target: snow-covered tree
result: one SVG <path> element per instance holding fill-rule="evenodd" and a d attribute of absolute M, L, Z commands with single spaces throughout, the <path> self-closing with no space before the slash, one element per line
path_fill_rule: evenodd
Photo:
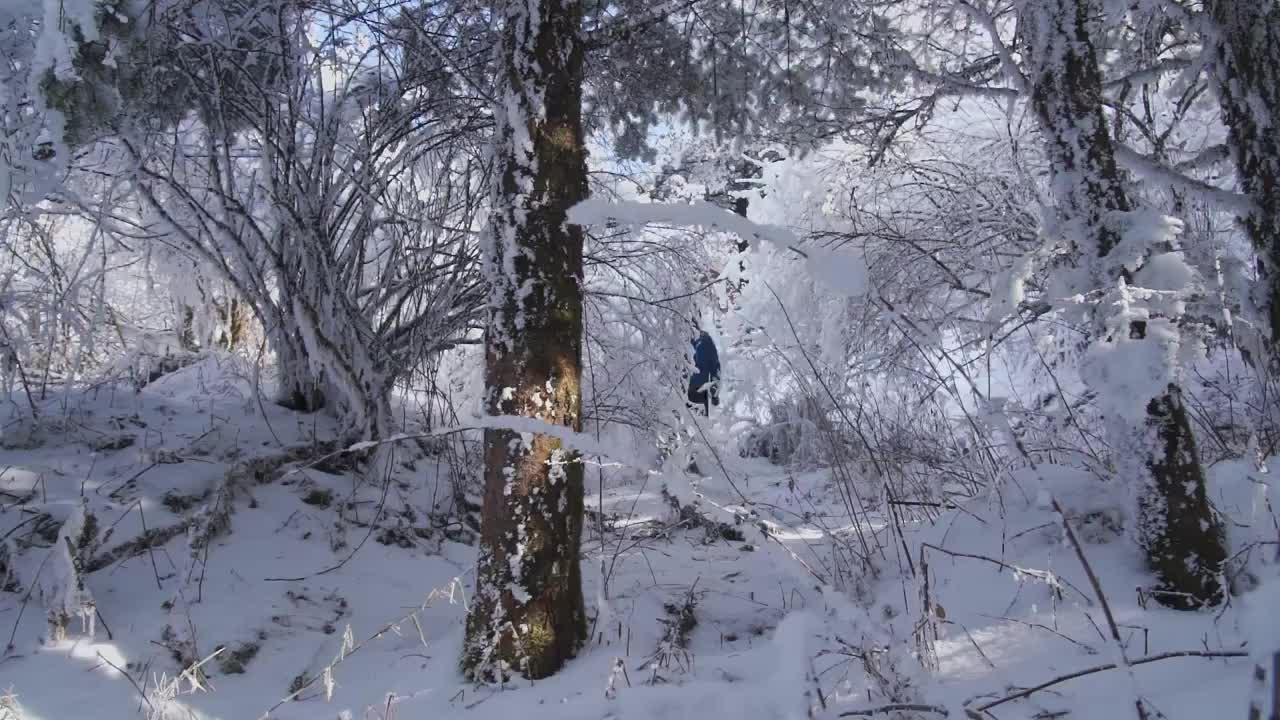
<path fill-rule="evenodd" d="M 480 289 L 474 263 L 473 223 L 481 206 L 485 164 L 479 155 L 473 117 L 464 103 L 377 69 L 378 54 L 387 47 L 316 54 L 303 34 L 313 16 L 280 5 L 275 22 L 284 30 L 269 37 L 254 35 L 258 52 L 276 59 L 271 85 L 254 85 L 259 67 L 228 61 L 222 72 L 252 86 L 204 84 L 205 62 L 197 57 L 177 66 L 201 92 L 193 96 L 198 112 L 162 132 L 123 131 L 118 142 L 139 166 L 137 186 L 147 218 L 171 230 L 180 250 L 234 288 L 237 296 L 248 301 L 275 352 L 280 375 L 280 402 L 306 412 L 329 404 L 359 435 L 386 437 L 394 424 L 388 402 L 392 385 L 424 357 L 459 342 L 476 323 Z"/>
<path fill-rule="evenodd" d="M 1258 255 L 1262 285 L 1258 297 L 1273 348 L 1280 337 L 1280 196 L 1274 191 L 1280 181 L 1280 139 L 1276 132 L 1276 119 L 1280 114 L 1280 5 L 1272 0 L 1237 2 L 1230 0 L 1209 0 L 1204 4 L 1206 45 L 1210 56 L 1210 74 L 1228 132 L 1228 142 L 1241 188 L 1253 204 L 1240 220 Z"/>
<path fill-rule="evenodd" d="M 1030 102 L 1039 121 L 1051 167 L 1051 185 L 1057 204 L 1052 230 L 1071 243 L 1070 261 L 1084 269 L 1082 276 L 1067 283 L 1072 290 L 1105 297 L 1100 334 L 1085 377 L 1098 393 L 1124 393 L 1124 398 L 1107 403 L 1106 414 L 1120 479 L 1137 500 L 1137 535 L 1160 582 L 1156 595 L 1160 602 L 1178 608 L 1192 608 L 1221 601 L 1220 571 L 1226 554 L 1220 524 L 1207 498 L 1204 472 L 1182 395 L 1179 366 L 1185 353 L 1178 323 L 1181 306 L 1174 288 L 1142 289 L 1143 276 L 1162 284 L 1152 256 L 1181 265 L 1180 255 L 1172 253 L 1172 234 L 1181 224 L 1143 211 L 1132 200 L 1119 170 L 1107 121 L 1102 109 L 1102 84 L 1096 40 L 1103 7 L 1092 0 L 1036 0 L 1023 9 Z M 1125 366 L 1146 377 L 1133 378 Z M 1119 307 L 1114 315 L 1105 306 Z"/>

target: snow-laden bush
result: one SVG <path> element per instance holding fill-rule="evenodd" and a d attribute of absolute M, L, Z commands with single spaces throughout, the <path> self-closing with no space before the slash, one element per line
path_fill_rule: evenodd
<path fill-rule="evenodd" d="M 24 720 L 22 708 L 18 701 L 18 695 L 13 687 L 7 687 L 0 695 L 0 720 Z"/>
<path fill-rule="evenodd" d="M 803 397 L 790 400 L 781 398 L 770 405 L 766 420 L 762 426 L 751 430 L 747 437 L 743 451 L 746 455 L 766 458 L 776 464 L 812 465 L 823 460 L 825 444 L 820 441 L 820 433 L 828 435 L 833 432 L 828 414 L 816 398 Z"/>

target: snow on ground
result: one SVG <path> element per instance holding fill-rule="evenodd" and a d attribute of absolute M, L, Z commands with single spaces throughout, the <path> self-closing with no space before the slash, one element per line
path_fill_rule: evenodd
<path fill-rule="evenodd" d="M 1113 611 L 1130 661 L 1172 651 L 1245 653 L 1252 630 L 1239 597 L 1217 612 L 1183 613 L 1161 609 L 1137 591 L 1149 582 L 1136 549 L 1113 528 L 1118 515 L 1090 499 L 1107 495 L 1087 478 L 1019 473 L 988 496 L 969 499 L 931 522 L 909 515 L 901 538 L 880 506 L 859 520 L 881 575 L 874 581 L 852 576 L 832 547 L 862 547 L 829 472 L 792 473 L 759 460 L 698 453 L 698 474 L 683 473 L 684 457 L 670 458 L 662 468 L 610 469 L 602 492 L 591 492 L 584 542 L 587 602 L 595 609 L 591 642 L 566 670 L 546 681 L 477 688 L 463 683 L 456 667 L 474 551 L 459 528 L 432 525 L 449 492 L 442 460 L 399 446 L 389 483 L 365 481 L 341 463 L 284 466 L 238 487 L 229 531 L 194 556 L 184 532 L 150 552 L 126 553 L 85 576 L 100 618 L 93 638 L 73 622 L 66 639 L 50 643 L 37 587 L 58 526 L 84 500 L 109 538 L 94 552 L 99 556 L 147 531 L 173 527 L 200 513 L 234 464 L 332 436 L 323 416 L 298 415 L 258 400 L 231 360 L 210 357 L 134 391 L 107 387 L 48 400 L 36 437 L 21 422 L 8 423 L 0 456 L 0 532 L 14 551 L 18 592 L 0 592 L 0 630 L 12 645 L 0 661 L 0 693 L 11 688 L 23 720 L 158 718 L 285 719 L 545 716 L 566 719 L 803 718 L 815 702 L 825 718 L 884 704 L 882 688 L 869 680 L 857 655 L 868 639 L 913 651 L 923 601 L 932 608 L 936 676 L 899 666 L 917 688 L 903 697 L 951 711 L 952 716 L 1064 675 L 1118 661 L 1097 596 L 1044 497 L 1051 492 L 1085 519 L 1074 526 Z M 1244 715 L 1250 662 L 1242 657 L 1181 657 L 1144 663 L 1133 672 L 1101 670 L 989 708 L 990 718 L 1132 718 L 1135 689 L 1169 720 Z M 1265 476 L 1237 463 L 1214 467 L 1213 491 L 1230 520 L 1234 548 L 1276 539 L 1272 516 L 1257 501 Z M 670 507 L 663 487 L 725 526 L 687 527 Z M 687 603 L 694 619 L 685 648 L 669 641 Z M 220 649 L 199 677 L 182 679 L 184 667 Z M 1275 547 L 1261 544 L 1248 554 L 1254 571 Z M 869 483 L 859 493 L 871 504 L 881 494 Z M 822 585 L 840 584 L 856 602 Z M 771 528 L 773 541 L 756 529 L 761 520 Z"/>

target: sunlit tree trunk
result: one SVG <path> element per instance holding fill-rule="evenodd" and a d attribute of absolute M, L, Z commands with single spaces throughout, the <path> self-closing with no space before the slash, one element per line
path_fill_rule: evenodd
<path fill-rule="evenodd" d="M 507 4 L 502 44 L 503 61 L 496 112 L 498 165 L 489 240 L 485 260 L 491 291 L 486 349 L 486 404 L 491 415 L 516 416 L 580 432 L 583 239 L 581 227 L 565 224 L 567 209 L 588 196 L 581 114 L 582 42 L 580 36 L 582 9 L 577 0 L 513 0 Z M 492 429 L 485 432 L 485 488 L 477 589 L 467 622 L 463 670 L 474 679 L 491 679 L 514 671 L 535 679 L 552 674 L 576 653 L 587 633 L 579 560 L 583 505 L 583 472 L 578 457 L 553 436 Z"/>
<path fill-rule="evenodd" d="M 1122 241 L 1121 214 L 1134 209 L 1120 176 L 1102 104 L 1102 84 L 1093 34 L 1102 13 L 1098 0 L 1033 0 L 1027 4 L 1023 21 L 1028 51 L 1031 104 L 1039 120 L 1051 163 L 1052 183 L 1062 230 L 1076 243 L 1075 256 L 1086 269 L 1084 281 L 1093 289 L 1114 288 L 1128 273 L 1112 252 Z M 1205 477 L 1179 386 L 1170 382 L 1164 394 L 1154 398 L 1134 398 L 1133 402 L 1146 402 L 1145 421 L 1139 423 L 1114 414 L 1106 419 L 1121 481 L 1128 483 L 1137 500 L 1137 534 L 1159 583 L 1155 597 L 1168 606 L 1188 609 L 1221 601 L 1220 569 L 1225 557 L 1222 529 L 1205 494 Z M 1147 322 L 1135 321 L 1110 331 L 1127 333 L 1129 339 L 1146 340 Z"/>

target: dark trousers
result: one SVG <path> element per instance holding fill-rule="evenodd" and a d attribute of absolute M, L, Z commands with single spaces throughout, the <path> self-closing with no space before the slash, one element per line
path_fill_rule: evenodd
<path fill-rule="evenodd" d="M 700 389 L 707 384 L 703 381 L 691 381 L 689 385 L 687 396 L 687 400 L 689 408 L 696 408 L 701 409 L 703 416 L 709 416 L 709 409 L 710 405 L 714 404 L 718 406 L 718 392 L 714 379 L 711 385 L 705 389 Z"/>
<path fill-rule="evenodd" d="M 702 415 L 709 416 L 709 399 L 707 391 L 698 391 L 691 388 L 688 394 L 688 406 L 693 409 L 700 410 Z"/>

